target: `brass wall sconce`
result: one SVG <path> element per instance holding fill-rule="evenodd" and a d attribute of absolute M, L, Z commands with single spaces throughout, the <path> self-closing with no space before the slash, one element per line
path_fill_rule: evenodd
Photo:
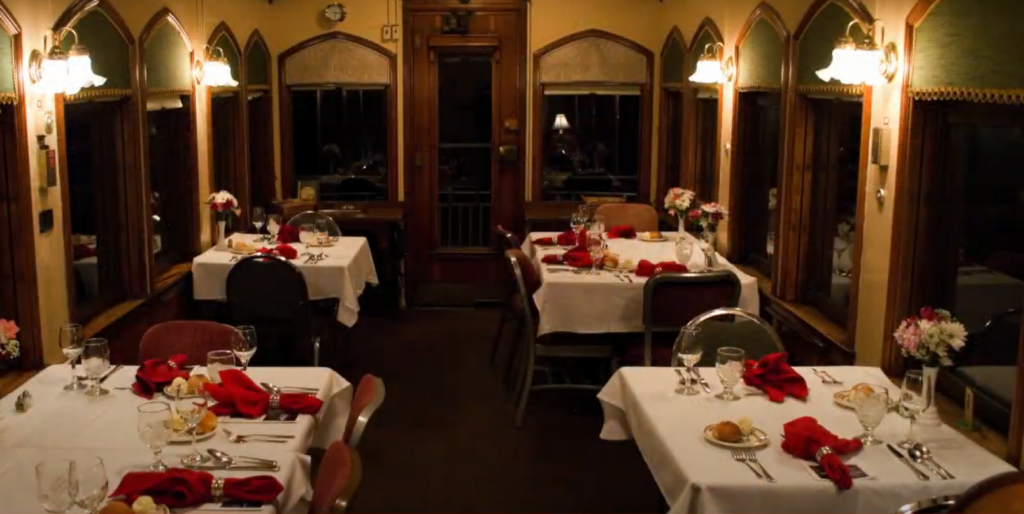
<path fill-rule="evenodd" d="M 28 75 L 32 82 L 38 84 L 48 93 L 73 95 L 88 87 L 101 86 L 106 82 L 106 78 L 96 75 L 92 69 L 92 62 L 88 49 L 79 42 L 77 31 L 69 27 L 63 27 L 56 31 L 47 30 L 44 36 L 43 51 L 34 50 L 30 53 Z M 69 34 L 74 37 L 74 43 L 68 53 L 62 49 L 62 41 Z"/>
<path fill-rule="evenodd" d="M 832 61 L 828 67 L 816 72 L 817 76 L 825 82 L 835 80 L 848 85 L 881 85 L 892 81 L 899 68 L 899 58 L 897 46 L 894 42 L 884 43 L 884 25 L 880 32 L 880 43 L 875 41 L 875 25 L 883 25 L 877 20 L 868 26 L 865 39 L 858 44 L 850 35 L 850 29 L 859 21 L 853 20 L 848 24 L 845 35 L 839 38 L 832 53 Z"/>
<path fill-rule="evenodd" d="M 723 61 L 724 45 L 719 42 L 706 45 L 703 53 L 699 59 L 695 71 L 689 78 L 690 82 L 713 84 L 720 84 L 733 81 L 735 67 L 734 60 L 731 56 Z"/>
<path fill-rule="evenodd" d="M 197 59 L 193 65 L 193 74 L 196 81 L 200 86 L 219 87 L 235 87 L 239 84 L 237 80 L 233 79 L 231 67 L 221 48 L 207 45 L 204 48 L 204 55 L 203 59 Z"/>

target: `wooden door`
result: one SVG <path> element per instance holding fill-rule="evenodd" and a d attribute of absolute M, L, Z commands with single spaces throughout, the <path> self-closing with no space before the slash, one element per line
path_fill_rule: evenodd
<path fill-rule="evenodd" d="M 480 0 L 464 5 L 457 0 L 408 1 L 405 5 L 406 129 L 406 187 L 410 288 L 417 304 L 456 305 L 500 297 L 502 280 L 507 272 L 498 238 L 493 237 L 495 225 L 519 229 L 524 191 L 523 123 L 525 112 L 525 14 L 522 0 Z"/>

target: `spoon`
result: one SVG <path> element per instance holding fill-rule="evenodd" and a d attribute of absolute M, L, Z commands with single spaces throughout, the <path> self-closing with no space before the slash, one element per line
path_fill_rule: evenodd
<path fill-rule="evenodd" d="M 914 462 L 918 464 L 922 464 L 930 470 L 938 475 L 944 479 L 946 477 L 934 467 L 933 467 L 929 461 L 924 458 L 922 452 L 915 446 L 908 449 L 907 452 L 910 457 Z"/>
<path fill-rule="evenodd" d="M 237 459 L 217 449 L 210 448 L 206 450 L 214 459 L 223 464 L 228 468 L 237 467 Z M 275 471 L 279 470 L 279 466 L 277 462 L 272 460 L 262 459 L 254 457 L 238 457 L 238 459 L 244 459 L 255 463 L 260 464 L 264 467 L 271 468 Z"/>
<path fill-rule="evenodd" d="M 916 443 L 913 448 L 919 452 L 924 460 L 933 464 L 942 476 L 943 474 L 946 479 L 955 479 L 955 476 L 953 475 L 941 465 L 935 461 L 929 448 L 921 443 Z"/>

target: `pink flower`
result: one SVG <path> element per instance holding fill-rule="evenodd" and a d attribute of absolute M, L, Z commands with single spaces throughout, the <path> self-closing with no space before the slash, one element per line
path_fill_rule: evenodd
<path fill-rule="evenodd" d="M 675 209 L 669 209 L 668 213 L 669 211 L 670 216 L 676 216 L 676 212 Z"/>
<path fill-rule="evenodd" d="M 5 319 L 0 319 L 0 330 L 3 334 L 6 340 L 12 340 L 16 338 L 20 330 L 14 321 L 10 321 Z"/>

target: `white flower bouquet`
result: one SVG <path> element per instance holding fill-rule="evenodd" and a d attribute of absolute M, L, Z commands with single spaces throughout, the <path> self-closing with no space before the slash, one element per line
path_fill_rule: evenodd
<path fill-rule="evenodd" d="M 941 365 L 948 366 L 953 364 L 949 355 L 951 351 L 958 351 L 965 346 L 967 332 L 964 326 L 946 310 L 923 307 L 920 311 L 920 316 L 913 316 L 903 321 L 894 333 L 894 337 L 901 347 L 903 355 L 921 361 L 925 366 L 934 367 Z"/>

